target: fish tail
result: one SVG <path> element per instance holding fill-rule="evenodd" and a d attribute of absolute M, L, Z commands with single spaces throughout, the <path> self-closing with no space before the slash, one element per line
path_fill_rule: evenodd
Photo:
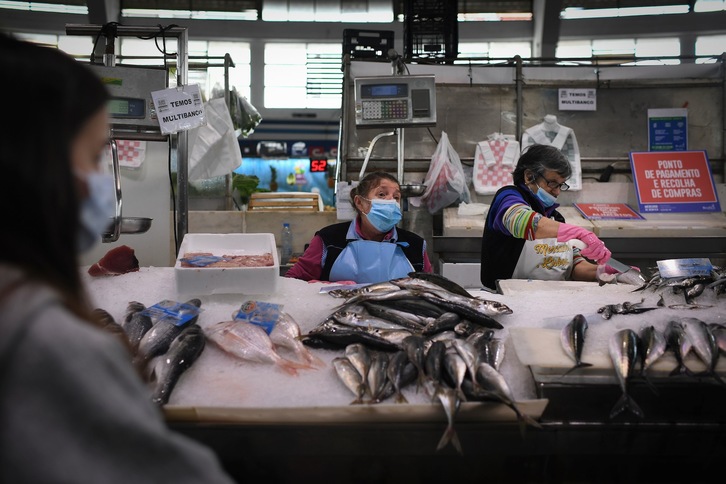
<path fill-rule="evenodd" d="M 684 375 L 692 377 L 696 375 L 682 362 L 679 362 L 678 366 L 677 366 L 670 372 L 669 376 L 673 376 Z"/>
<path fill-rule="evenodd" d="M 574 371 L 578 369 L 592 366 L 592 364 L 583 362 L 579 362 L 568 370 L 568 371 L 563 374 L 563 376 L 565 376 Z"/>
<path fill-rule="evenodd" d="M 637 403 L 627 393 L 623 393 L 612 409 L 609 416 L 611 420 L 613 418 L 627 409 L 632 413 L 640 418 L 644 418 L 644 413 Z"/>
<path fill-rule="evenodd" d="M 446 429 L 439 442 L 436 449 L 437 451 L 443 449 L 450 442 L 458 452 L 463 455 L 463 450 L 460 443 L 457 432 L 453 426 L 449 425 Z"/>
<path fill-rule="evenodd" d="M 408 403 L 408 401 L 404 395 L 399 391 L 396 392 L 395 401 L 397 403 Z"/>

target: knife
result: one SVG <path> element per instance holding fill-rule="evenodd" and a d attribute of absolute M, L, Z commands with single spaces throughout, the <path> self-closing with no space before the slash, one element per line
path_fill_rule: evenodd
<path fill-rule="evenodd" d="M 605 264 L 605 265 L 609 266 L 620 273 L 621 279 L 625 279 L 629 283 L 635 285 L 642 285 L 646 283 L 646 279 L 640 272 L 640 271 L 611 257 Z M 585 243 L 577 239 L 568 241 L 569 245 L 582 249 L 586 247 Z"/>

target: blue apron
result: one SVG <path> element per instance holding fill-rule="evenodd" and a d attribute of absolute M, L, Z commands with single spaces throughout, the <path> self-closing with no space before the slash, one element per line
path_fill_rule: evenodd
<path fill-rule="evenodd" d="M 361 284 L 368 284 L 386 281 L 397 278 L 406 277 L 414 268 L 397 243 L 362 240 L 355 240 L 348 243 L 331 267 L 329 279 L 332 282 L 336 281 L 351 280 Z"/>

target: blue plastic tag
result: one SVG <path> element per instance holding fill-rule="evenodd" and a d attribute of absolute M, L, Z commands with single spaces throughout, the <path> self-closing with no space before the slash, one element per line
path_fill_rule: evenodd
<path fill-rule="evenodd" d="M 260 326 L 270 335 L 280 315 L 283 305 L 279 304 L 253 300 L 249 300 L 242 303 L 241 307 L 234 316 L 234 320 L 246 322 Z"/>
<path fill-rule="evenodd" d="M 180 261 L 196 267 L 205 267 L 209 265 L 217 262 L 226 260 L 225 258 L 220 256 L 206 255 L 200 255 L 191 257 L 181 258 Z"/>
<path fill-rule="evenodd" d="M 192 304 L 186 303 L 182 303 L 170 300 L 164 300 L 144 309 L 140 313 L 151 318 L 154 324 L 164 321 L 179 326 L 183 326 L 194 318 L 198 316 L 202 309 Z"/>

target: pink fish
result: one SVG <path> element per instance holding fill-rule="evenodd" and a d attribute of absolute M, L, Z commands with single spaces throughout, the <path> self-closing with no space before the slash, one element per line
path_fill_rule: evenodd
<path fill-rule="evenodd" d="M 316 366 L 320 367 L 325 366 L 325 362 L 316 356 L 302 343 L 301 336 L 301 331 L 296 321 L 287 313 L 281 312 L 275 325 L 269 335 L 274 348 L 284 348 L 290 351 L 295 355 L 299 362 L 303 362 L 311 367 Z"/>
<path fill-rule="evenodd" d="M 227 353 L 243 360 L 262 363 L 272 363 L 277 365 L 288 374 L 297 375 L 297 370 L 310 367 L 307 365 L 298 363 L 284 358 L 277 353 L 269 336 L 262 327 L 242 321 L 232 321 L 219 322 L 204 330 L 210 341 Z"/>

